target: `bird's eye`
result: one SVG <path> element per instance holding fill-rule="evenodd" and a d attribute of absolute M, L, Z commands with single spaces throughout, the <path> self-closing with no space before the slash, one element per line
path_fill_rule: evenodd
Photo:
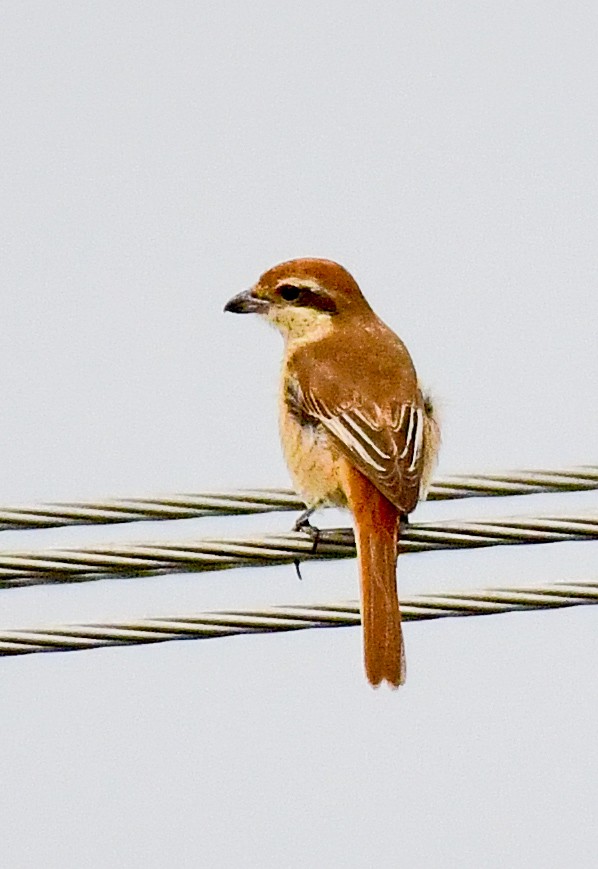
<path fill-rule="evenodd" d="M 290 284 L 281 285 L 278 289 L 280 295 L 284 300 L 289 302 L 296 301 L 300 294 L 300 289 L 298 286 Z"/>

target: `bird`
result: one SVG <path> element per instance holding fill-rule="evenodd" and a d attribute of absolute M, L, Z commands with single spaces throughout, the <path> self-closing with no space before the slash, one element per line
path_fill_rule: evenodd
<path fill-rule="evenodd" d="M 307 506 L 295 528 L 306 527 L 313 511 L 326 505 L 347 508 L 352 513 L 359 566 L 364 665 L 368 681 L 376 687 L 385 681 L 394 689 L 405 681 L 405 659 L 396 576 L 399 535 L 406 520 L 428 488 L 440 445 L 440 427 L 434 404 L 420 386 L 411 357 L 403 342 L 373 311 L 352 275 L 335 261 L 317 258 L 300 258 L 282 262 L 263 273 L 255 285 L 230 299 L 223 310 L 235 313 L 256 313 L 276 327 L 285 339 L 279 397 L 279 423 L 282 448 L 294 486 Z"/>

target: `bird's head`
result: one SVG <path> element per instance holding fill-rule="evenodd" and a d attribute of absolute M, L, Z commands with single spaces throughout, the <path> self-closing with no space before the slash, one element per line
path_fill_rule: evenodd
<path fill-rule="evenodd" d="M 233 297 L 226 305 L 224 310 L 236 313 L 258 313 L 270 321 L 290 340 L 316 337 L 325 333 L 332 326 L 335 319 L 342 318 L 370 310 L 357 284 L 350 274 L 340 264 L 324 259 L 296 259 L 278 264 L 263 274 L 252 288 Z"/>

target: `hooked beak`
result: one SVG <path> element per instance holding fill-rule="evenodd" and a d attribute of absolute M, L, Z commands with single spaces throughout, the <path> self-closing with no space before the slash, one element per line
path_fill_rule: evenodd
<path fill-rule="evenodd" d="M 224 308 L 224 312 L 243 313 L 265 313 L 270 304 L 267 301 L 254 295 L 253 289 L 242 292 L 230 299 L 226 304 Z"/>

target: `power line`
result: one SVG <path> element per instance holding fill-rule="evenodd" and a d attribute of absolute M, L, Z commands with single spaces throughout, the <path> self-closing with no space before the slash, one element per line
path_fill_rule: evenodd
<path fill-rule="evenodd" d="M 252 633 L 268 633 L 307 629 L 356 626 L 360 623 L 359 604 L 352 602 L 336 605 L 277 607 L 254 611 L 202 613 L 192 617 L 181 617 L 129 620 L 111 624 L 100 623 L 0 631 L 0 656 L 56 651 L 71 651 L 111 646 L 136 645 L 178 640 L 201 639 Z M 566 582 L 539 587 L 523 587 L 469 591 L 459 593 L 420 595 L 402 599 L 401 609 L 404 621 L 420 621 L 445 617 L 486 615 L 511 612 L 560 608 L 598 603 L 598 581 Z"/>
<path fill-rule="evenodd" d="M 298 560 L 354 557 L 355 553 L 353 533 L 349 528 L 322 531 L 315 553 L 313 541 L 307 534 L 294 532 L 239 539 L 203 539 L 178 542 L 97 545 L 80 549 L 54 548 L 36 551 L 5 551 L 0 553 L 0 589 L 49 583 L 74 582 L 105 578 L 224 569 L 233 567 L 291 563 Z M 598 515 L 519 517 L 465 522 L 457 520 L 411 524 L 403 532 L 400 544 L 400 552 L 417 552 L 444 549 L 474 548 L 501 545 L 544 543 L 598 539 Z"/>
<path fill-rule="evenodd" d="M 157 521 L 219 515 L 234 515 L 303 509 L 304 503 L 289 489 L 262 489 L 225 492 L 169 495 L 159 498 L 130 498 L 64 503 L 52 503 L 0 509 L 0 530 L 21 530 L 72 525 L 107 524 L 146 520 Z M 572 492 L 598 489 L 598 466 L 583 466 L 566 469 L 515 471 L 493 474 L 442 476 L 433 482 L 428 496 L 429 500 L 443 500 L 485 496 L 503 496 L 558 492 Z"/>

